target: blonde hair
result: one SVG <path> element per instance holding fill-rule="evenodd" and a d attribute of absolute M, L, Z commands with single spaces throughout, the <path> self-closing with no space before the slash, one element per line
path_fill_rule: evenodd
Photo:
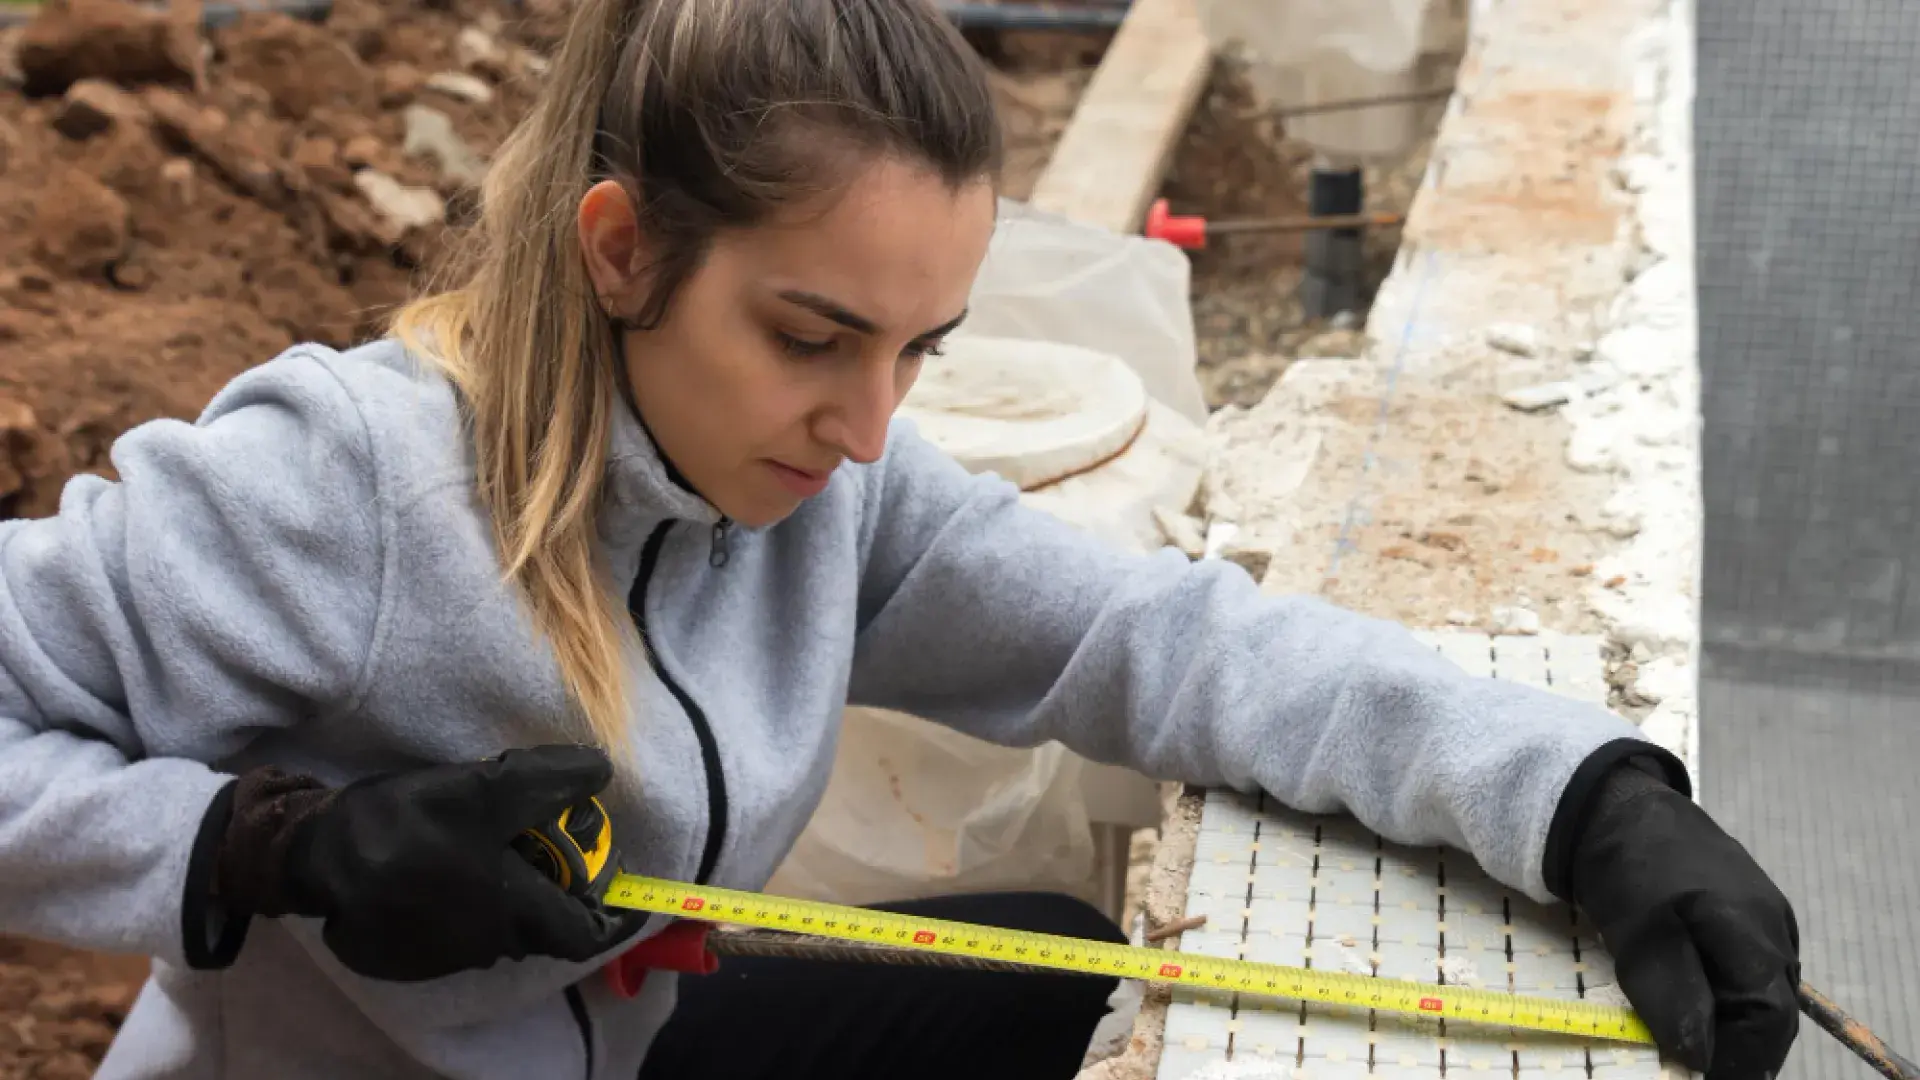
<path fill-rule="evenodd" d="M 991 91 L 980 61 L 929 0 L 580 0 L 535 106 L 496 153 L 479 191 L 480 213 L 452 264 L 457 285 L 416 299 L 396 313 L 391 330 L 413 351 L 441 369 L 462 398 L 477 467 L 477 492 L 492 518 L 503 573 L 523 594 L 533 622 L 552 646 L 569 696 L 603 747 L 627 744 L 627 664 L 634 633 L 622 596 L 599 559 L 595 528 L 613 414 L 627 392 L 617 327 L 599 307 L 582 258 L 575 221 L 580 200 L 593 184 L 611 177 L 627 189 L 656 258 L 654 285 L 636 325 L 658 325 L 679 285 L 698 268 L 717 231 L 753 227 L 778 209 L 843 183 L 858 156 L 894 152 L 926 164 L 954 186 L 998 173 L 1001 150 Z"/>

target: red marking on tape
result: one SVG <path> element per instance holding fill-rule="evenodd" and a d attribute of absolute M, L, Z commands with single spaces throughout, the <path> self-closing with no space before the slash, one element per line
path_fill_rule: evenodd
<path fill-rule="evenodd" d="M 701 898 L 695 897 L 690 897 L 683 902 L 683 910 L 692 911 L 697 911 L 703 909 L 705 901 Z"/>
<path fill-rule="evenodd" d="M 1182 974 L 1183 970 L 1181 966 L 1176 964 L 1164 964 L 1160 970 L 1160 976 L 1164 978 L 1179 978 Z"/>
<path fill-rule="evenodd" d="M 1444 1010 L 1444 1005 L 1441 998 L 1426 997 L 1421 999 L 1419 1003 L 1419 1010 L 1429 1012 L 1440 1012 Z"/>
<path fill-rule="evenodd" d="M 932 944 L 936 942 L 937 936 L 934 932 L 925 930 L 915 932 L 913 940 L 915 944 Z"/>

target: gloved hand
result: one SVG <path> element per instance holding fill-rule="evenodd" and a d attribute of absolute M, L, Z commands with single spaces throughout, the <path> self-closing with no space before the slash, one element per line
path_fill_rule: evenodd
<path fill-rule="evenodd" d="M 312 916 L 324 919 L 323 939 L 344 965 L 363 976 L 396 981 L 420 981 L 536 955 L 584 961 L 614 946 L 638 921 L 589 906 L 565 893 L 508 846 L 513 837 L 606 786 L 612 770 L 604 753 L 589 747 L 549 746 L 508 751 L 495 760 L 430 767 L 367 778 L 334 791 L 313 780 L 266 767 L 241 776 L 215 870 L 215 893 L 223 905 L 248 914 Z"/>
<path fill-rule="evenodd" d="M 1570 855 L 1570 897 L 1590 918 L 1615 961 L 1620 986 L 1664 1052 L 1712 1080 L 1769 1080 L 1781 1068 L 1798 1028 L 1799 943 L 1796 920 L 1788 901 L 1745 850 L 1688 797 L 1630 764 L 1614 767 L 1598 789 Z"/>

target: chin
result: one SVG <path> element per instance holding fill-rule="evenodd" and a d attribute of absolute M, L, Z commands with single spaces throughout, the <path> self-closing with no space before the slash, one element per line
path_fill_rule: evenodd
<path fill-rule="evenodd" d="M 779 498 L 746 500 L 733 508 L 721 507 L 722 513 L 735 523 L 745 528 L 760 529 L 776 525 L 790 516 L 798 509 L 803 501 L 789 496 Z"/>

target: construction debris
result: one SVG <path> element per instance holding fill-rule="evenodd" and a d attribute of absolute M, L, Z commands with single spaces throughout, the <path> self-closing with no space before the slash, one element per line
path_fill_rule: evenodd
<path fill-rule="evenodd" d="M 1486 335 L 1488 344 L 1495 349 L 1520 357 L 1533 357 L 1539 350 L 1538 331 L 1534 326 L 1522 323 L 1500 323 L 1489 328 Z"/>
<path fill-rule="evenodd" d="M 424 84 L 426 88 L 461 101 L 482 105 L 490 103 L 493 98 L 493 90 L 486 82 L 470 74 L 449 71 L 437 73 L 427 78 Z"/>
<path fill-rule="evenodd" d="M 1198 522 L 1183 513 L 1157 506 L 1151 512 L 1154 520 L 1167 541 L 1193 559 L 1199 559 L 1205 554 L 1207 546 Z"/>
<path fill-rule="evenodd" d="M 1574 395 L 1580 392 L 1577 384 L 1570 381 L 1559 381 L 1518 388 L 1502 394 L 1502 401 L 1510 407 L 1527 412 L 1541 411 L 1567 403 Z"/>
<path fill-rule="evenodd" d="M 408 105 L 404 111 L 405 127 L 404 153 L 409 156 L 435 162 L 442 182 L 457 186 L 477 186 L 484 175 L 485 166 L 481 159 L 455 131 L 451 119 L 442 111 L 423 105 Z"/>
<path fill-rule="evenodd" d="M 1204 927 L 1208 921 L 1208 916 L 1202 915 L 1187 916 L 1147 931 L 1144 935 L 1144 940 L 1148 943 L 1158 943 L 1180 935 L 1187 931 Z"/>

